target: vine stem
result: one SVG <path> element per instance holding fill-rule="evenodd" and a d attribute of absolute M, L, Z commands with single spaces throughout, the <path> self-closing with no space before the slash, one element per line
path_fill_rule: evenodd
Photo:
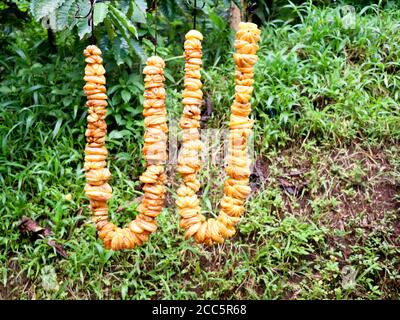
<path fill-rule="evenodd" d="M 181 56 L 177 56 L 166 59 L 164 59 L 165 62 L 174 60 L 184 58 L 184 55 L 179 55 Z"/>

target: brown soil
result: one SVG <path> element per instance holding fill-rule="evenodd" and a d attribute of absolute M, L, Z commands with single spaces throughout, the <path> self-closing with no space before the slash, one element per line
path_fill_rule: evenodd
<path fill-rule="evenodd" d="M 339 205 L 325 212 L 320 222 L 329 228 L 344 230 L 348 220 L 362 216 L 366 216 L 360 223 L 360 227 L 371 227 L 377 221 L 381 220 L 386 212 L 399 210 L 400 204 L 395 198 L 400 192 L 400 187 L 394 180 L 392 175 L 395 170 L 390 165 L 383 148 L 362 149 L 358 144 L 339 151 L 327 151 L 317 155 L 318 159 L 312 164 L 310 160 L 313 154 L 297 150 L 285 150 L 275 161 L 275 166 L 279 162 L 280 171 L 278 175 L 272 175 L 268 168 L 273 163 L 257 158 L 256 172 L 259 180 L 267 182 L 265 188 L 272 187 L 279 187 L 282 192 L 287 212 L 309 216 L 314 213 L 309 201 L 325 198 L 337 198 Z M 319 180 L 312 185 L 312 177 L 314 171 Z M 298 209 L 293 209 L 293 201 L 300 205 Z M 272 177 L 276 182 L 271 185 L 269 182 Z M 335 165 L 339 170 L 332 170 Z M 355 173 L 352 177 L 352 169 Z"/>

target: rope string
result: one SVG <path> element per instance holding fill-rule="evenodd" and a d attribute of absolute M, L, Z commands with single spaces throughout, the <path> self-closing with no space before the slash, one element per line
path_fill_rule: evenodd
<path fill-rule="evenodd" d="M 90 27 L 91 31 L 91 42 L 93 45 L 96 44 L 96 40 L 94 32 L 94 17 L 93 19 L 94 13 L 94 7 L 96 3 L 97 0 L 89 0 L 90 4 L 90 6 L 89 10 L 87 14 L 83 16 L 79 16 L 80 10 L 81 9 L 78 2 L 77 4 L 76 2 L 77 10 L 74 17 L 77 19 L 84 19 L 88 18 L 88 26 Z"/>
<path fill-rule="evenodd" d="M 157 0 L 155 0 L 154 3 L 154 12 L 155 10 L 154 17 L 154 21 L 155 37 L 154 52 L 154 56 L 158 55 L 157 54 L 158 40 L 158 32 L 157 25 L 158 15 L 157 4 Z"/>
<path fill-rule="evenodd" d="M 206 3 L 204 1 L 203 4 L 200 9 L 198 6 L 197 8 L 197 0 L 193 0 L 193 4 L 188 0 L 187 1 L 187 2 L 191 7 L 192 5 L 192 10 L 193 24 L 193 28 L 195 31 L 197 24 L 197 11 L 204 8 Z"/>

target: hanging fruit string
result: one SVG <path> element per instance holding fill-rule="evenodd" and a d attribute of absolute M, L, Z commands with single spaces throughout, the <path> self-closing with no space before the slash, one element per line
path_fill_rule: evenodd
<path fill-rule="evenodd" d="M 250 166 L 250 160 L 247 153 L 247 140 L 252 131 L 253 121 L 248 117 L 251 111 L 250 101 L 253 88 L 254 66 L 257 60 L 256 54 L 260 37 L 260 31 L 255 24 L 241 22 L 235 38 L 236 53 L 233 55 L 236 66 L 235 79 L 235 99 L 232 105 L 229 125 L 230 131 L 228 165 L 225 170 L 228 176 L 224 184 L 224 195 L 220 203 L 220 211 L 217 219 L 212 218 L 208 219 L 201 213 L 200 202 L 197 195 L 201 185 L 196 176 L 200 169 L 200 158 L 199 154 L 202 148 L 199 131 L 201 107 L 203 94 L 201 90 L 202 86 L 201 77 L 202 52 L 201 42 L 204 38 L 198 30 L 191 30 L 186 34 L 184 43 L 185 69 L 184 90 L 182 95 L 184 108 L 180 122 L 180 127 L 182 131 L 182 146 L 178 158 L 178 169 L 183 181 L 177 192 L 176 204 L 181 217 L 180 226 L 185 229 L 185 238 L 193 237 L 196 242 L 211 245 L 224 242 L 226 238 L 232 237 L 236 232 L 234 227 L 245 210 L 244 203 L 251 190 L 249 186 Z"/>
<path fill-rule="evenodd" d="M 197 2 L 198 1 L 194 0 L 193 13 L 193 30 L 197 29 L 196 28 L 196 22 L 197 6 Z"/>
<path fill-rule="evenodd" d="M 143 199 L 137 209 L 139 213 L 135 220 L 131 221 L 127 227 L 123 228 L 118 227 L 108 220 L 108 207 L 107 202 L 112 196 L 112 188 L 107 182 L 112 175 L 107 167 L 106 159 L 108 154 L 105 144 L 106 140 L 107 126 L 105 119 L 107 103 L 105 70 L 103 66 L 102 51 L 94 45 L 89 45 L 84 51 L 86 65 L 84 79 L 86 83 L 83 89 L 87 97 L 86 107 L 88 107 L 87 128 L 85 135 L 87 143 L 85 150 L 85 162 L 84 166 L 86 179 L 85 192 L 90 201 L 90 209 L 93 215 L 93 221 L 96 225 L 99 237 L 104 243 L 105 247 L 114 250 L 130 249 L 147 241 L 149 234 L 157 230 L 156 218 L 163 209 L 166 189 L 164 185 L 165 179 L 165 163 L 167 159 L 167 134 L 168 130 L 166 116 L 164 79 L 164 70 L 165 64 L 162 58 L 154 56 L 147 59 L 146 66 L 143 70 L 145 86 L 144 99 L 144 123 L 145 127 L 144 142 L 142 153 L 146 163 L 146 169 L 139 179 L 144 184 L 143 188 L 144 194 Z"/>
<path fill-rule="evenodd" d="M 199 9 L 203 9 L 205 6 L 205 2 L 203 2 L 203 4 L 201 8 L 198 8 L 197 5 L 197 0 L 193 0 L 192 12 L 193 22 L 193 30 L 197 29 L 196 28 L 197 16 L 197 12 Z"/>
<path fill-rule="evenodd" d="M 154 12 L 155 10 L 154 18 L 154 22 L 155 38 L 154 49 L 154 53 L 155 57 L 157 55 L 158 37 L 157 20 L 158 17 L 157 12 L 157 0 L 155 0 L 154 3 Z"/>

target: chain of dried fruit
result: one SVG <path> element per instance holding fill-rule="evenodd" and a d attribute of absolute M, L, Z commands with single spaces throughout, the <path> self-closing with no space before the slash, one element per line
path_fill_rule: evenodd
<path fill-rule="evenodd" d="M 144 112 L 146 130 L 144 137 L 143 155 L 146 161 L 146 169 L 139 179 L 145 184 L 143 188 L 144 194 L 143 199 L 138 208 L 139 213 L 135 220 L 131 221 L 127 228 L 120 228 L 108 221 L 108 209 L 107 202 L 112 196 L 112 188 L 107 182 L 111 175 L 107 167 L 106 159 L 108 152 L 105 146 L 107 127 L 105 120 L 106 115 L 107 99 L 105 83 L 105 70 L 102 64 L 101 50 L 94 45 L 90 45 L 84 51 L 86 65 L 84 78 L 86 82 L 84 89 L 87 99 L 88 115 L 87 119 L 88 123 L 86 133 L 87 145 L 85 149 L 85 169 L 86 182 L 85 191 L 90 200 L 90 206 L 99 236 L 103 241 L 105 247 L 115 250 L 130 249 L 146 241 L 150 233 L 154 232 L 157 228 L 155 219 L 160 213 L 163 208 L 165 195 L 165 185 L 164 165 L 167 158 L 166 144 L 168 127 L 166 121 L 164 78 L 163 74 L 165 65 L 163 60 L 158 57 L 152 57 L 147 60 L 147 65 L 143 71 L 145 75 Z"/>
<path fill-rule="evenodd" d="M 189 31 L 186 35 L 186 40 L 184 44 L 186 62 L 185 67 L 185 77 L 183 99 L 184 108 L 180 123 L 182 131 L 182 145 L 178 160 L 178 171 L 184 180 L 177 192 L 178 197 L 176 202 L 181 219 L 179 226 L 186 229 L 185 234 L 186 238 L 193 236 L 196 242 L 211 245 L 222 242 L 227 238 L 232 237 L 236 232 L 234 227 L 245 210 L 244 203 L 251 190 L 249 186 L 250 164 L 247 153 L 247 139 L 252 130 L 253 121 L 248 117 L 251 110 L 250 100 L 253 89 L 254 77 L 253 68 L 257 60 L 258 42 L 260 38 L 260 31 L 254 23 L 240 23 L 239 28 L 236 34 L 234 60 L 236 65 L 235 94 L 235 101 L 231 107 L 228 167 L 225 169 L 228 176 L 224 184 L 224 195 L 220 204 L 220 211 L 217 219 L 212 218 L 208 219 L 201 213 L 200 202 L 196 194 L 199 190 L 200 184 L 196 176 L 200 168 L 199 152 L 201 151 L 201 145 L 199 129 L 200 125 L 200 110 L 202 99 L 200 68 L 202 61 L 201 41 L 203 37 L 201 33 L 195 30 Z"/>

